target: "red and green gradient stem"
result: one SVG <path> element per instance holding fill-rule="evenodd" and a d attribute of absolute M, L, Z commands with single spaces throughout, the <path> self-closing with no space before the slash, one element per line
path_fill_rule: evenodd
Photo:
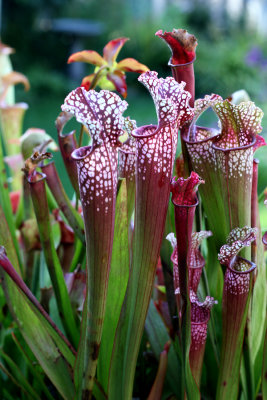
<path fill-rule="evenodd" d="M 122 386 L 120 395 L 118 395 L 118 388 L 114 388 L 114 380 L 113 371 L 111 371 L 110 399 L 131 399 L 133 387 L 136 364 L 144 326 L 152 291 L 159 254 L 164 231 L 167 210 L 169 201 L 170 187 L 170 178 L 173 164 L 171 156 L 164 166 L 166 173 L 159 169 L 158 163 L 153 154 L 158 154 L 158 159 L 162 161 L 164 141 L 160 134 L 156 133 L 157 126 L 148 125 L 150 126 L 144 126 L 134 131 L 134 136 L 137 142 L 136 185 L 136 201 L 133 246 L 132 251 L 133 257 L 130 274 L 132 275 L 126 294 L 126 300 L 124 307 L 127 311 L 127 331 L 124 338 L 126 340 L 126 349 L 122 371 Z M 144 161 L 143 147 L 148 149 L 152 149 L 150 163 Z M 114 354 L 120 351 L 120 346 L 125 345 L 121 340 L 117 339 L 117 343 L 115 345 Z M 173 144 L 168 149 L 171 155 L 173 152 Z"/>
<path fill-rule="evenodd" d="M 258 229 L 255 242 L 252 242 L 251 251 L 251 261 L 257 264 L 257 273 L 253 272 L 253 281 L 252 285 L 253 289 L 251 299 L 249 310 L 248 325 L 250 352 L 255 379 L 255 386 L 259 382 L 260 378 L 259 372 L 257 368 L 257 361 L 262 354 L 261 350 L 262 346 L 261 345 L 264 339 L 264 326 L 263 322 L 266 318 L 266 304 L 267 300 L 266 283 L 266 264 L 264 254 L 264 245 L 262 242 L 258 198 L 258 173 L 259 161 L 254 158 L 253 163 L 252 196 L 251 199 L 251 226 Z"/>
<path fill-rule="evenodd" d="M 199 399 L 199 393 L 197 394 L 196 382 L 194 380 L 189 362 L 189 354 L 191 339 L 191 309 L 189 293 L 189 270 L 187 260 L 188 254 L 190 247 L 193 223 L 196 207 L 198 204 L 198 200 L 196 199 L 195 204 L 189 205 L 184 205 L 176 204 L 173 198 L 173 202 L 175 209 L 175 226 L 177 234 L 177 247 L 178 259 L 179 281 L 181 305 L 180 325 L 182 353 L 183 373 L 183 377 L 185 384 L 185 390 L 189 399 Z M 182 398 L 185 394 L 181 393 Z"/>
<path fill-rule="evenodd" d="M 128 400 L 132 398 L 132 393 L 137 359 L 155 276 L 165 224 L 170 192 L 170 185 L 177 143 L 177 136 L 178 126 L 192 117 L 192 111 L 188 105 L 190 94 L 184 91 L 184 84 L 179 85 L 173 78 L 159 79 L 156 72 L 147 72 L 138 79 L 149 89 L 156 107 L 158 119 L 158 126 L 152 125 L 147 125 L 134 130 L 132 134 L 136 141 L 136 186 L 135 209 L 134 232 L 132 250 L 132 258 L 129 282 L 120 320 L 120 324 L 113 351 L 113 359 L 118 358 L 123 352 L 122 363 L 123 367 L 113 364 L 110 374 L 110 399 Z M 119 380 L 123 383 L 118 386 Z"/>
<path fill-rule="evenodd" d="M 54 245 L 50 222 L 50 218 L 45 185 L 45 175 L 35 172 L 28 177 L 33 205 L 38 225 L 40 238 L 41 243 L 54 291 L 55 296 L 57 303 L 60 317 L 67 334 L 74 346 L 78 346 L 79 334 L 65 283 L 62 269 Z"/>
<path fill-rule="evenodd" d="M 117 177 L 118 153 L 117 149 L 121 144 L 118 139 L 124 132 L 124 118 L 122 114 L 127 107 L 127 103 L 121 100 L 119 96 L 106 90 L 99 92 L 92 90 L 87 91 L 80 87 L 70 92 L 61 108 L 70 115 L 75 115 L 76 120 L 87 127 L 92 138 L 92 146 L 81 147 L 72 153 L 72 157 L 77 165 L 79 188 L 85 226 L 86 256 L 87 261 L 86 268 L 87 272 L 86 297 L 84 306 L 80 341 L 74 376 L 76 388 L 76 399 L 92 397 L 95 376 L 103 328 L 108 284 L 112 253 L 115 217 L 115 208 L 118 178 Z"/>
<path fill-rule="evenodd" d="M 116 150 L 107 145 L 103 145 L 93 151 L 91 147 L 85 147 L 75 150 L 72 156 L 77 162 L 80 191 L 85 227 L 87 267 L 87 286 L 86 299 L 84 307 L 82 324 L 86 324 L 85 333 L 86 348 L 87 350 L 86 354 L 81 354 L 85 350 L 79 346 L 78 361 L 85 374 L 81 387 L 77 387 L 77 394 L 82 393 L 82 399 L 91 398 L 94 382 L 103 327 L 108 283 L 112 252 L 115 217 L 115 211 L 117 180 L 116 164 L 111 158 L 116 159 Z M 94 194 L 90 199 L 90 192 L 97 183 L 96 177 L 99 177 L 99 185 L 103 184 L 103 174 L 106 173 L 111 176 L 111 183 L 106 187 L 104 187 L 105 195 L 98 196 Z M 90 179 L 89 165 L 94 165 L 101 156 L 105 157 L 106 162 L 105 166 L 99 162 L 99 169 L 95 171 L 92 178 Z M 97 187 L 94 193 L 98 192 Z M 108 199 L 107 204 L 104 199 Z"/>
<path fill-rule="evenodd" d="M 192 254 L 191 250 L 192 232 L 193 225 L 196 207 L 199 203 L 196 195 L 197 189 L 200 183 L 204 183 L 196 173 L 192 172 L 189 178 L 185 179 L 183 178 L 173 179 L 171 187 L 172 195 L 172 201 L 174 205 L 175 217 L 175 224 L 177 240 L 177 257 L 179 280 L 179 286 L 181 309 L 179 313 L 180 325 L 180 337 L 182 353 L 183 376 L 182 377 L 182 389 L 181 398 L 184 398 L 184 388 L 188 399 L 200 399 L 200 393 L 192 373 L 189 360 L 189 355 L 191 339 L 191 309 L 190 296 L 189 277 L 190 257 Z M 179 308 L 179 300 L 178 305 Z"/>
<path fill-rule="evenodd" d="M 203 303 L 199 302 L 196 295 L 193 291 L 190 292 L 191 310 L 191 340 L 189 356 L 190 365 L 192 373 L 197 384 L 200 389 L 203 362 L 206 343 L 207 335 L 208 324 L 210 317 L 210 309 L 215 303 L 214 299 L 208 296 Z"/>
<path fill-rule="evenodd" d="M 251 291 L 251 274 L 256 267 L 255 264 L 239 257 L 227 268 L 225 276 L 224 285 L 222 311 L 223 326 L 222 335 L 222 342 L 219 375 L 217 386 L 216 400 L 229 399 L 237 400 L 238 392 L 240 367 L 245 328 Z M 247 271 L 239 271 L 234 268 L 240 262 L 246 264 Z"/>

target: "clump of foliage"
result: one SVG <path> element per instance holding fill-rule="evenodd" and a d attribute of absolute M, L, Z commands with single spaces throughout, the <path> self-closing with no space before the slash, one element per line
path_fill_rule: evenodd
<path fill-rule="evenodd" d="M 117 62 L 116 58 L 127 38 L 114 39 L 104 47 L 103 56 L 91 49 L 73 54 L 68 62 L 89 62 L 96 67 L 64 100 L 56 124 L 58 135 L 57 145 L 42 129 L 31 128 L 22 135 L 22 126 L 27 104 L 15 103 L 13 85 L 20 82 L 29 87 L 26 77 L 12 71 L 8 56 L 12 49 L 1 45 L 1 60 L 6 69 L 3 74 L 0 112 L 2 127 L 2 143 L 0 154 L 0 210 L 1 342 L 0 380 L 3 398 L 128 400 L 134 395 L 151 400 L 161 399 L 240 398 L 255 399 L 260 394 L 266 399 L 266 265 L 264 255 L 267 234 L 262 237 L 260 205 L 264 205 L 264 193 L 258 197 L 258 163 L 253 154 L 266 144 L 261 134 L 263 112 L 243 93 L 236 93 L 224 100 L 219 94 L 211 94 L 195 101 L 194 63 L 196 59 L 197 38 L 183 29 L 175 29 L 171 32 L 159 31 L 155 34 L 167 43 L 172 52 L 169 64 L 173 75 L 164 79 L 131 57 Z M 138 79 L 150 93 L 156 109 L 157 123 L 137 127 L 135 121 L 124 115 L 128 105 L 114 90 L 126 98 L 127 88 L 125 76 L 129 71 L 141 74 Z M 73 189 L 73 198 L 69 198 L 61 181 L 61 174 L 51 160 L 53 151 L 59 150 Z M 145 358 L 152 353 L 154 361 L 145 361 L 146 369 L 153 370 L 157 359 L 158 369 L 150 386 L 144 389 L 138 386 Z M 219 121 L 218 127 L 214 128 L 197 125 L 198 120 L 207 109 L 212 109 Z M 80 132 L 65 133 L 65 125 L 74 117 L 80 125 Z"/>

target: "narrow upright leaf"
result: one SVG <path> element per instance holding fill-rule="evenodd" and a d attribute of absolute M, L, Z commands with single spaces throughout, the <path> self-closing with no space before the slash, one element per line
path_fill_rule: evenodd
<path fill-rule="evenodd" d="M 0 271 L 4 290 L 10 310 L 18 325 L 22 335 L 47 375 L 61 394 L 64 399 L 71 400 L 74 394 L 74 387 L 72 373 L 72 369 L 74 365 L 75 357 L 70 345 L 68 345 L 66 340 L 51 325 L 51 324 L 27 298 L 12 279 L 1 268 Z M 0 208 L 0 242 L 5 248 L 8 256 L 12 262 L 16 274 L 20 276 L 18 261 L 7 223 L 1 207 Z"/>
<path fill-rule="evenodd" d="M 224 281 L 224 286 L 222 312 L 223 321 L 222 336 L 222 342 L 220 366 L 216 398 L 217 400 L 228 399 L 237 399 L 240 367 L 241 358 L 245 327 L 251 290 L 251 280 L 250 276 L 252 272 L 256 267 L 255 264 L 243 258 L 236 256 L 245 245 L 247 248 L 256 237 L 256 230 L 248 227 L 241 228 L 234 228 L 228 237 L 226 245 L 222 246 L 219 256 L 220 262 L 227 266 Z"/>
<path fill-rule="evenodd" d="M 159 79 L 156 72 L 148 72 L 141 75 L 139 79 L 150 91 L 156 107 L 158 118 L 158 126 L 149 125 L 138 128 L 132 134 L 136 140 L 136 192 L 133 249 L 130 278 L 125 301 L 121 315 L 120 324 L 116 337 L 113 353 L 114 360 L 122 358 L 124 353 L 123 368 L 119 368 L 117 363 L 112 364 L 110 379 L 110 399 L 130 399 L 132 395 L 135 367 L 152 289 L 164 230 L 170 191 L 170 184 L 177 142 L 177 128 L 188 120 L 192 118 L 192 110 L 188 104 L 190 96 L 188 92 L 184 91 L 184 84 L 178 84 L 173 78 Z"/>
<path fill-rule="evenodd" d="M 66 97 L 62 110 L 75 115 L 77 121 L 83 123 L 90 131 L 92 138 L 92 146 L 82 147 L 74 151 L 71 155 L 77 164 L 79 186 L 85 226 L 87 261 L 87 289 L 82 322 L 82 338 L 79 346 L 75 377 L 77 392 L 77 396 L 91 397 L 93 388 L 100 346 L 104 320 L 109 275 L 112 252 L 115 218 L 115 209 L 117 186 L 117 174 L 118 154 L 117 149 L 121 144 L 118 139 L 124 133 L 123 129 L 124 121 L 122 114 L 127 107 L 127 103 L 121 100 L 118 95 L 104 90 L 98 93 L 93 90 L 87 91 L 83 88 L 77 88 Z"/>
<path fill-rule="evenodd" d="M 121 310 L 127 286 L 129 274 L 129 261 L 130 253 L 128 241 L 128 209 L 127 204 L 128 200 L 127 189 L 127 182 L 124 178 L 121 183 L 116 202 L 116 213 L 115 220 L 114 239 L 110 272 L 108 286 L 107 300 L 103 331 L 99 357 L 98 372 L 98 380 L 106 392 L 108 388 L 109 371 L 112 353 L 113 344 Z"/>

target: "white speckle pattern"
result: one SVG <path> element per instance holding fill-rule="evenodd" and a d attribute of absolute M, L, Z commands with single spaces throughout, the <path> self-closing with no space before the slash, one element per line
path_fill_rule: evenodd
<path fill-rule="evenodd" d="M 198 250 L 199 247 L 204 239 L 205 239 L 212 236 L 212 232 L 210 231 L 201 231 L 197 232 L 193 232 L 191 238 L 191 250 L 194 251 Z"/>
<path fill-rule="evenodd" d="M 205 173 L 207 170 L 207 165 L 215 171 L 219 169 L 230 177 L 239 178 L 244 172 L 247 176 L 248 184 L 249 187 L 251 181 L 253 152 L 260 146 L 264 145 L 264 141 L 258 137 L 258 133 L 262 130 L 260 123 L 263 116 L 263 111 L 252 102 L 246 102 L 235 105 L 231 103 L 227 100 L 223 101 L 221 97 L 213 94 L 195 102 L 195 115 L 189 129 L 188 140 L 192 143 L 187 143 L 187 147 L 192 161 L 194 170 L 205 178 Z M 195 124 L 199 116 L 210 106 L 219 117 L 220 135 L 214 130 L 206 128 L 197 127 Z M 253 145 L 256 138 L 256 142 L 253 148 L 241 149 L 245 146 Z M 225 150 L 229 150 L 226 154 Z"/>
<path fill-rule="evenodd" d="M 254 151 L 252 146 L 248 148 L 241 149 L 235 150 L 231 150 L 226 152 L 219 149 L 215 148 L 215 155 L 216 165 L 217 169 L 221 171 L 224 175 L 228 177 L 228 178 L 237 179 L 243 178 L 243 180 L 246 184 L 247 187 L 249 187 L 252 181 L 253 161 L 253 153 Z"/>
<path fill-rule="evenodd" d="M 104 215 L 113 210 L 116 195 L 117 183 L 117 150 L 108 142 L 96 148 L 92 151 L 88 151 L 87 156 L 77 161 L 79 184 L 81 200 L 83 207 L 93 206 L 97 212 L 101 212 Z"/>
<path fill-rule="evenodd" d="M 187 263 L 189 270 L 189 286 L 194 292 L 198 292 L 197 291 L 205 261 L 199 249 L 201 242 L 206 238 L 212 236 L 212 231 L 201 231 L 199 232 L 193 232 L 191 238 L 191 242 L 190 247 L 187 258 Z M 180 293 L 179 286 L 179 268 L 177 246 L 177 242 L 174 233 L 171 233 L 167 235 L 166 239 L 170 241 L 173 249 L 173 252 L 171 256 L 171 260 L 173 264 L 174 284 L 175 294 Z"/>
<path fill-rule="evenodd" d="M 187 261 L 189 268 L 189 286 L 193 291 L 197 292 L 203 268 L 205 264 L 205 260 L 201 253 L 199 248 L 203 240 L 213 235 L 211 231 L 201 231 L 199 232 L 193 232 L 191 236 L 191 243 L 188 255 Z"/>
<path fill-rule="evenodd" d="M 122 101 L 118 95 L 107 90 L 102 90 L 99 92 L 92 90 L 86 91 L 83 87 L 79 87 L 71 92 L 66 98 L 62 107 L 62 111 L 68 112 L 74 115 L 77 121 L 83 124 L 88 128 L 93 141 L 93 145 L 99 145 L 104 141 L 108 139 L 112 144 L 117 145 L 118 137 L 123 134 L 124 119 L 121 114 L 126 110 L 128 105 L 126 101 Z"/>
<path fill-rule="evenodd" d="M 194 131 L 195 141 L 187 144 L 188 151 L 193 165 L 194 170 L 201 176 L 205 176 L 206 170 L 212 169 L 215 170 L 217 169 L 214 150 L 212 146 L 214 137 L 218 135 L 218 131 L 211 129 L 195 126 Z"/>
<path fill-rule="evenodd" d="M 249 292 L 250 284 L 250 274 L 253 269 L 252 265 L 249 261 L 242 259 L 238 259 L 234 266 L 234 269 L 227 268 L 224 279 L 224 296 L 228 294 L 235 296 L 241 296 L 246 294 Z"/>
<path fill-rule="evenodd" d="M 243 102 L 237 105 L 232 104 L 228 100 L 216 102 L 213 106 L 213 108 L 220 120 L 221 126 L 221 135 L 216 144 L 219 147 L 226 149 L 245 146 L 251 144 L 255 136 L 262 130 L 261 123 L 263 113 L 261 109 L 255 106 L 254 102 Z"/>
<path fill-rule="evenodd" d="M 176 121 L 179 128 L 181 126 L 186 122 L 192 120 L 195 111 L 189 107 L 189 101 L 191 97 L 190 93 L 184 90 L 185 82 L 177 83 L 173 77 L 167 77 L 166 79 L 158 78 L 158 74 L 153 71 L 149 71 L 139 76 L 138 80 L 144 84 L 150 92 L 151 95 L 155 104 L 158 120 L 158 125 L 159 127 Z"/>
<path fill-rule="evenodd" d="M 237 255 L 242 248 L 250 246 L 252 242 L 256 239 L 257 232 L 257 228 L 253 228 L 246 226 L 242 228 L 236 228 L 231 231 L 227 239 L 227 244 L 222 246 L 219 253 L 218 258 L 221 264 L 229 266 L 231 262 Z M 234 268 L 234 266 L 231 267 Z"/>
<path fill-rule="evenodd" d="M 190 352 L 199 350 L 205 344 L 207 336 L 207 327 L 210 316 L 210 310 L 216 302 L 213 297 L 207 296 L 204 302 L 199 301 L 196 294 L 191 290 L 190 292 L 191 314 L 191 341 Z"/>
<path fill-rule="evenodd" d="M 85 125 L 89 130 L 92 140 L 92 147 L 83 147 L 73 152 L 74 158 L 77 162 L 80 193 L 83 207 L 93 206 L 96 213 L 108 214 L 111 210 L 113 213 L 116 196 L 117 178 L 118 151 L 117 148 L 120 144 L 118 137 L 124 133 L 124 119 L 122 114 L 127 107 L 127 103 L 121 100 L 117 94 L 104 90 L 97 92 L 93 90 L 87 91 L 81 86 L 70 93 L 66 98 L 62 108 L 63 111 L 73 114 L 77 121 Z"/>
<path fill-rule="evenodd" d="M 153 170 L 156 180 L 156 175 L 159 176 L 162 182 L 170 182 L 174 160 L 177 143 L 177 139 L 178 132 L 174 121 L 173 126 L 169 125 L 163 126 L 157 134 L 147 138 L 146 136 L 154 133 L 156 128 L 152 126 L 142 130 L 142 136 L 138 137 L 136 143 L 137 171 L 138 175 L 144 177 L 141 179 L 146 180 L 148 168 Z M 134 132 L 141 132 L 141 129 L 138 129 Z"/>
<path fill-rule="evenodd" d="M 149 71 L 139 76 L 138 80 L 144 84 L 150 92 L 155 104 L 158 118 L 158 126 L 148 125 L 137 129 L 133 131 L 133 135 L 136 139 L 136 173 L 141 180 L 146 181 L 153 171 L 153 179 L 156 184 L 157 181 L 160 188 L 166 185 L 169 187 L 177 145 L 178 133 L 178 128 L 184 123 L 192 119 L 193 111 L 189 105 L 190 93 L 184 90 L 185 83 L 178 84 L 173 78 L 159 79 L 156 72 Z"/>

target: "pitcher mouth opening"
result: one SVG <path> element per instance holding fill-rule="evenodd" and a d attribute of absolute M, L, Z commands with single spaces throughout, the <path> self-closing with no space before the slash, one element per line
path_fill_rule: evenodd
<path fill-rule="evenodd" d="M 197 125 L 196 124 L 193 133 L 193 135 L 196 136 L 197 129 L 198 130 L 204 130 L 210 133 L 210 136 L 206 138 L 199 140 L 193 140 L 189 139 L 190 133 L 190 127 L 188 127 L 188 130 L 182 134 L 182 138 L 186 144 L 199 144 L 207 142 L 211 140 L 216 140 L 216 138 L 220 139 L 219 138 L 221 134 L 216 128 L 208 127 L 204 127 Z M 185 136 L 188 135 L 188 137 Z"/>
<path fill-rule="evenodd" d="M 174 199 L 171 199 L 171 200 L 174 205 L 174 206 L 182 208 L 188 208 L 188 209 L 198 206 L 199 202 L 198 198 L 196 197 L 194 204 L 177 204 Z"/>
<path fill-rule="evenodd" d="M 80 161 L 84 159 L 88 156 L 89 156 L 92 151 L 93 147 L 94 146 L 85 146 L 74 150 L 71 154 L 72 159 L 76 161 Z"/>
<path fill-rule="evenodd" d="M 196 55 L 192 60 L 186 63 L 180 64 L 173 64 L 172 62 L 172 58 L 169 59 L 168 66 L 173 67 L 182 67 L 190 65 L 194 63 L 196 59 Z"/>
<path fill-rule="evenodd" d="M 156 125 L 152 125 L 152 124 L 150 125 L 145 125 L 140 127 L 133 130 L 132 135 L 134 138 L 139 139 L 152 137 L 156 134 L 158 130 L 158 126 Z"/>
<path fill-rule="evenodd" d="M 46 174 L 42 172 L 37 171 L 35 170 L 34 172 L 28 175 L 27 179 L 30 184 L 34 184 L 42 181 L 46 178 Z"/>
<path fill-rule="evenodd" d="M 219 146 L 214 143 L 213 142 L 212 147 L 214 150 L 218 150 L 226 153 L 229 152 L 233 151 L 244 150 L 253 147 L 256 142 L 256 138 L 254 136 L 252 142 L 246 145 L 240 146 L 235 147 L 225 148 Z"/>
<path fill-rule="evenodd" d="M 248 260 L 244 258 L 239 256 L 235 256 L 231 261 L 228 267 L 232 272 L 238 274 L 242 275 L 251 273 L 255 268 L 256 270 L 256 264 L 251 261 Z M 245 271 L 240 271 L 235 269 L 234 266 L 238 261 L 244 261 L 247 265 L 251 266 Z"/>

